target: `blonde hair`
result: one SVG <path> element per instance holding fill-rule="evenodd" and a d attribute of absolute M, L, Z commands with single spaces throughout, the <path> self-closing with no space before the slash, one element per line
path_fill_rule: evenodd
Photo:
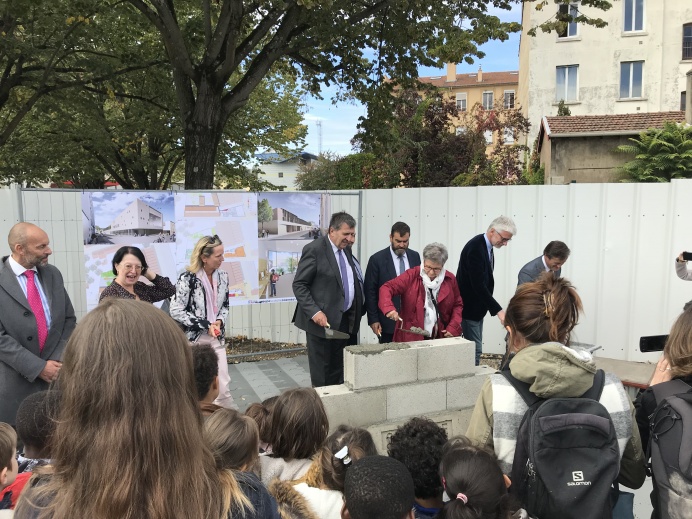
<path fill-rule="evenodd" d="M 193 248 L 190 259 L 190 263 L 186 268 L 187 271 L 194 273 L 200 271 L 203 267 L 202 257 L 208 257 L 212 255 L 215 248 L 223 244 L 217 234 L 212 236 L 206 236 L 199 239 Z"/>
<path fill-rule="evenodd" d="M 669 362 L 671 369 L 671 375 L 674 377 L 685 377 L 692 374 L 692 305 L 678 317 L 672 327 L 664 348 L 664 353 Z"/>
<path fill-rule="evenodd" d="M 228 513 L 233 503 L 244 518 L 246 510 L 253 511 L 253 506 L 238 484 L 234 471 L 239 471 L 250 466 L 258 457 L 259 434 L 257 426 L 251 418 L 231 409 L 218 409 L 205 421 L 203 435 L 205 441 L 211 449 L 222 484 L 224 495 L 224 508 Z"/>
<path fill-rule="evenodd" d="M 213 456 L 202 437 L 202 419 L 198 408 L 191 352 L 185 336 L 172 319 L 148 303 L 109 297 L 83 318 L 72 334 L 65 349 L 60 380 L 62 398 L 53 442 L 51 475 L 43 485 L 38 485 L 23 494 L 15 517 L 115 519 L 146 517 L 150 519 L 218 519 L 223 513 L 222 491 Z"/>

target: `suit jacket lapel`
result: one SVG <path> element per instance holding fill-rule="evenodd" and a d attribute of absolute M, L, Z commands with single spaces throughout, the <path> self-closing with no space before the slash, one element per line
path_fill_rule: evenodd
<path fill-rule="evenodd" d="M 7 259 L 0 275 L 0 286 L 13 298 L 26 309 L 31 311 L 28 301 L 12 269 L 9 265 Z"/>
<path fill-rule="evenodd" d="M 394 265 L 391 255 L 391 248 L 387 246 L 386 253 L 386 271 L 389 277 L 389 279 L 393 279 L 399 275 Z"/>
<path fill-rule="evenodd" d="M 325 252 L 327 260 L 331 267 L 343 292 L 343 286 L 341 278 L 341 271 L 337 262 L 332 248 L 331 241 L 328 235 L 324 237 L 324 244 Z"/>

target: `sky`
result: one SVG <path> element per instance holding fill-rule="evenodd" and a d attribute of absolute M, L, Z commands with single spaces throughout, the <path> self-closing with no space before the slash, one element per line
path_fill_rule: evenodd
<path fill-rule="evenodd" d="M 352 154 L 351 140 L 357 130 L 358 118 L 366 115 L 365 106 L 355 103 L 341 103 L 333 105 L 331 99 L 334 89 L 324 89 L 323 95 L 324 99 L 307 98 L 307 111 L 304 116 L 304 122 L 308 127 L 305 151 L 317 155 L 319 151 L 319 129 L 316 122 L 322 121 L 322 152 L 330 151 L 340 155 Z M 473 66 L 463 63 L 457 64 L 457 74 L 477 72 L 479 65 L 487 72 L 518 70 L 519 33 L 515 33 L 505 42 L 491 41 L 479 48 L 487 55 L 481 60 L 476 60 Z M 510 11 L 490 9 L 503 21 L 521 21 L 521 6 L 517 5 Z M 419 76 L 445 75 L 447 70 L 428 67 L 420 67 Z"/>

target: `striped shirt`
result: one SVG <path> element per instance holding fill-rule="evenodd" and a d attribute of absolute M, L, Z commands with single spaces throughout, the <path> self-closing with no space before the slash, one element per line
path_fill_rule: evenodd
<path fill-rule="evenodd" d="M 10 256 L 8 262 L 17 278 L 17 280 L 26 298 L 27 295 L 27 277 L 23 274 L 27 270 L 33 270 L 38 274 L 37 268 L 26 269 Z M 51 322 L 50 303 L 42 286 L 39 275 L 35 275 L 34 278 L 40 296 L 46 319 L 47 329 L 50 330 Z"/>

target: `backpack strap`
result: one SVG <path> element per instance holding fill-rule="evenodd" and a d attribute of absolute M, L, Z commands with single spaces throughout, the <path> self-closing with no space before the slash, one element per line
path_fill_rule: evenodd
<path fill-rule="evenodd" d="M 600 400 L 605 383 L 605 372 L 601 369 L 599 369 L 595 372 L 592 387 L 583 394 L 581 398 L 586 398 L 591 399 L 596 401 L 600 401 Z"/>
<path fill-rule="evenodd" d="M 500 372 L 514 388 L 529 408 L 535 404 L 543 400 L 530 391 L 530 384 L 526 383 L 515 378 L 509 370 L 509 365 Z"/>
<path fill-rule="evenodd" d="M 530 390 L 530 384 L 521 381 L 517 379 L 512 375 L 508 366 L 500 372 L 510 383 L 519 394 L 527 405 L 529 407 L 545 399 L 543 399 L 534 394 Z M 599 368 L 594 375 L 594 380 L 592 386 L 582 396 L 582 398 L 588 398 L 599 402 L 605 383 L 605 372 Z"/>
<path fill-rule="evenodd" d="M 692 386 L 691 386 L 682 380 L 678 379 L 672 379 L 672 380 L 650 386 L 654 395 L 657 407 L 664 399 L 677 394 L 686 393 L 692 390 Z"/>

